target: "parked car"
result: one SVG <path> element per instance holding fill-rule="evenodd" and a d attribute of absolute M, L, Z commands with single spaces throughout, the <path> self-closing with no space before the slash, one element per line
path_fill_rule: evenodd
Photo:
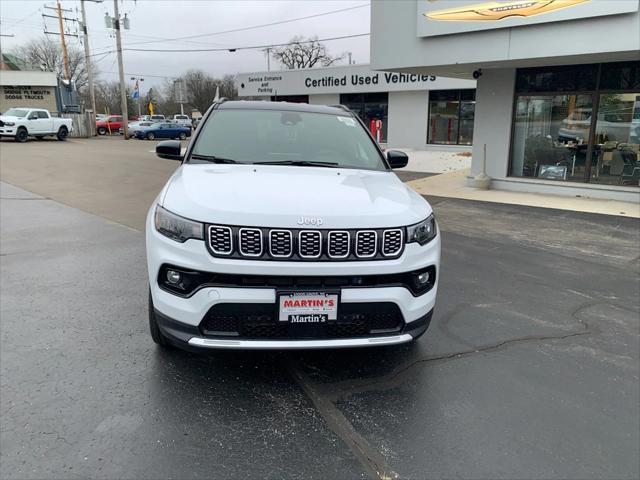
<path fill-rule="evenodd" d="M 149 209 L 146 226 L 146 248 L 149 285 L 149 318 L 151 337 L 158 345 L 175 345 L 190 349 L 294 349 L 379 346 L 412 342 L 427 330 L 433 313 L 440 271 L 440 236 L 430 204 L 400 180 L 391 169 L 407 166 L 407 154 L 392 149 L 384 153 L 355 114 L 342 107 L 270 102 L 228 101 L 212 105 L 184 154 L 180 142 L 172 140 L 157 143 L 157 156 L 182 162 Z"/>
<path fill-rule="evenodd" d="M 135 136 L 136 131 L 143 131 L 150 127 L 156 123 L 149 121 L 139 121 L 137 122 L 132 122 L 128 124 L 129 134 L 131 136 Z M 124 134 L 123 127 L 121 127 L 118 131 L 120 135 Z"/>
<path fill-rule="evenodd" d="M 164 122 L 166 121 L 165 116 L 160 114 L 155 114 L 157 115 L 152 115 L 150 116 L 150 120 L 157 123 Z"/>
<path fill-rule="evenodd" d="M 183 126 L 191 128 L 192 126 L 192 122 L 190 118 L 186 115 L 177 114 L 173 116 L 172 122 Z"/>
<path fill-rule="evenodd" d="M 173 139 L 178 138 L 183 140 L 191 136 L 191 128 L 186 127 L 173 123 L 168 123 L 155 123 L 147 127 L 143 130 L 137 130 L 135 133 L 136 138 L 143 139 L 153 140 L 156 138 L 168 138 Z"/>
<path fill-rule="evenodd" d="M 29 136 L 33 136 L 39 140 L 47 136 L 51 136 L 55 135 L 60 141 L 64 141 L 72 131 L 72 119 L 52 117 L 49 111 L 44 109 L 30 108 L 11 108 L 0 116 L 0 136 L 7 137 L 12 137 L 19 142 L 25 142 Z"/>
<path fill-rule="evenodd" d="M 96 122 L 96 127 L 98 135 L 102 135 L 118 133 L 123 124 L 123 120 L 122 116 L 118 115 L 110 115 L 105 118 Z"/>

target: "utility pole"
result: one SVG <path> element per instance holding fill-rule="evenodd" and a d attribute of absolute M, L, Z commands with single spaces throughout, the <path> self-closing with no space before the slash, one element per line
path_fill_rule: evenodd
<path fill-rule="evenodd" d="M 81 0 L 82 27 L 84 38 L 85 66 L 87 70 L 87 74 L 88 80 L 90 97 L 93 115 L 97 114 L 96 113 L 96 106 L 94 85 L 93 81 L 91 64 L 89 43 L 85 7 L 85 0 Z"/>
<path fill-rule="evenodd" d="M 62 12 L 60 1 L 58 0 L 57 3 L 57 11 L 59 23 L 61 42 L 63 53 L 63 57 L 65 78 L 68 82 L 70 79 L 69 64 L 67 48 L 66 43 L 64 30 L 64 26 Z"/>
<path fill-rule="evenodd" d="M 121 106 L 123 121 L 123 126 L 124 138 L 126 141 L 129 137 L 128 124 L 128 118 L 127 99 L 125 82 L 124 77 L 124 71 L 122 53 L 122 49 L 120 27 L 121 24 L 118 7 L 118 0 L 114 0 L 115 31 L 116 35 L 117 54 L 119 70 L 119 75 L 121 98 Z"/>
<path fill-rule="evenodd" d="M 267 47 L 265 50 L 267 58 L 267 71 L 270 71 L 270 55 L 271 47 Z"/>
<path fill-rule="evenodd" d="M 72 10 L 62 8 L 59 0 L 57 1 L 56 7 L 43 6 L 45 9 L 54 10 L 56 11 L 56 15 L 41 14 L 43 18 L 57 18 L 60 32 L 51 32 L 47 30 L 47 26 L 45 21 L 45 28 L 44 33 L 48 35 L 60 35 L 63 56 L 64 74 L 65 81 L 70 81 L 71 77 L 69 67 L 69 61 L 66 40 L 66 36 L 70 36 L 77 37 L 77 35 L 65 31 L 64 21 L 69 21 L 76 22 L 77 19 L 63 16 L 63 12 L 72 12 Z"/>

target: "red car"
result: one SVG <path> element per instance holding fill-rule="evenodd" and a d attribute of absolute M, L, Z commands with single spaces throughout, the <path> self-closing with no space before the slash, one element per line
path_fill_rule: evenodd
<path fill-rule="evenodd" d="M 118 115 L 110 115 L 105 118 L 97 121 L 96 122 L 96 127 L 98 135 L 103 135 L 117 133 L 122 126 L 123 123 L 122 116 Z"/>

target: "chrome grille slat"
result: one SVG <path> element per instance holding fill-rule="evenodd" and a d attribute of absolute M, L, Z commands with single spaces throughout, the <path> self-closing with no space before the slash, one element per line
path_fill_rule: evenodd
<path fill-rule="evenodd" d="M 345 258 L 349 256 L 350 250 L 350 235 L 348 231 L 337 231 L 329 231 L 327 235 L 328 242 L 327 250 L 329 258 Z"/>
<path fill-rule="evenodd" d="M 277 258 L 289 258 L 293 253 L 293 236 L 291 230 L 270 230 L 269 235 L 269 252 L 272 257 Z"/>
<path fill-rule="evenodd" d="M 261 229 L 253 228 L 240 228 L 238 232 L 239 240 L 239 250 L 241 255 L 248 257 L 258 257 L 262 255 L 263 251 L 263 242 Z"/>
<path fill-rule="evenodd" d="M 209 244 L 211 249 L 215 254 L 222 255 L 230 255 L 233 251 L 233 235 L 230 227 L 217 225 L 211 225 L 209 228 Z"/>
<path fill-rule="evenodd" d="M 356 243 L 355 252 L 357 257 L 362 258 L 371 258 L 375 256 L 377 252 L 377 232 L 373 230 L 364 230 L 356 232 Z"/>
<path fill-rule="evenodd" d="M 383 232 L 382 247 L 382 254 L 386 257 L 390 257 L 395 256 L 399 254 L 403 247 L 403 229 L 390 229 Z"/>
<path fill-rule="evenodd" d="M 299 232 L 298 245 L 298 254 L 303 258 L 319 258 L 322 253 L 322 235 L 320 231 L 312 230 L 304 230 Z"/>
<path fill-rule="evenodd" d="M 216 225 L 207 225 L 206 245 L 211 255 L 236 259 L 241 258 L 261 260 L 306 260 L 329 261 L 380 260 L 399 257 L 405 247 L 405 232 L 404 228 L 374 229 L 337 229 L 333 230 L 323 229 L 273 229 L 262 227 L 247 227 Z"/>

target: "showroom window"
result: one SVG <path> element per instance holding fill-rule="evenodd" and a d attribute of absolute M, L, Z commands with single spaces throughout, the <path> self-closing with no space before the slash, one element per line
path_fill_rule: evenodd
<path fill-rule="evenodd" d="M 340 94 L 340 104 L 344 105 L 357 114 L 364 123 L 367 128 L 370 128 L 370 124 L 372 120 L 382 120 L 381 139 L 381 143 L 387 142 L 388 112 L 388 92 L 381 92 L 378 93 Z"/>
<path fill-rule="evenodd" d="M 523 69 L 517 70 L 510 168 L 510 176 L 615 185 L 640 186 L 640 62 L 618 62 L 614 63 Z"/>
<path fill-rule="evenodd" d="M 429 122 L 427 143 L 432 144 L 471 145 L 473 138 L 473 129 L 475 109 L 475 90 L 441 90 L 429 92 Z"/>

